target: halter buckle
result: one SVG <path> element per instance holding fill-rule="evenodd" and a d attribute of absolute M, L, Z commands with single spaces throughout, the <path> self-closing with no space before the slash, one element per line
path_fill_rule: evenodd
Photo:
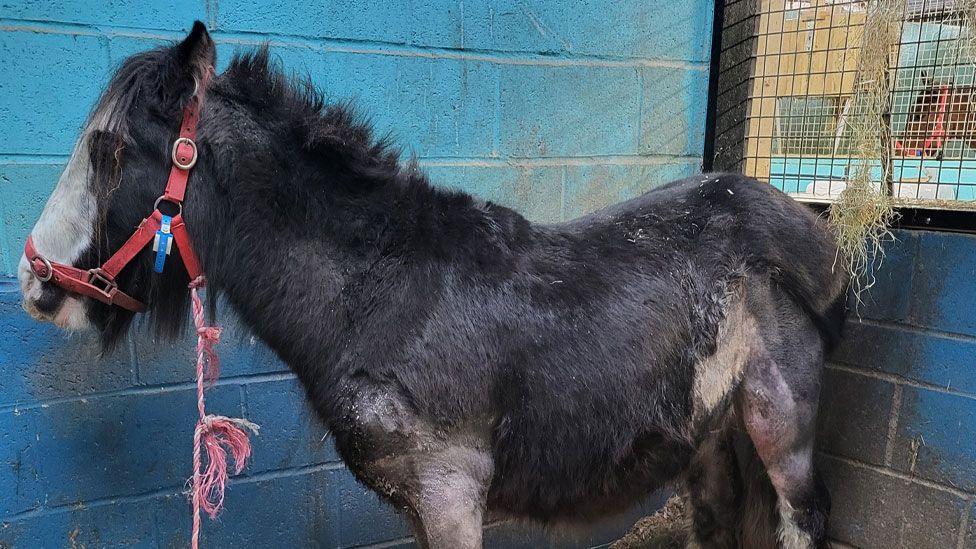
<path fill-rule="evenodd" d="M 31 271 L 35 278 L 41 282 L 46 282 L 50 281 L 53 275 L 53 268 L 51 262 L 43 256 L 38 255 L 30 260 Z M 41 262 L 40 267 L 36 262 Z"/>
<path fill-rule="evenodd" d="M 108 299 L 112 299 L 112 295 L 117 289 L 117 283 L 100 268 L 93 268 L 88 271 L 88 276 L 87 283 L 97 290 Z"/>
<path fill-rule="evenodd" d="M 197 147 L 194 141 L 187 137 L 179 137 L 174 141 L 172 149 L 171 158 L 174 165 L 179 168 L 185 170 L 191 169 L 197 161 L 198 156 L 197 151 Z M 188 154 L 181 145 L 184 145 L 190 148 L 190 152 Z"/>

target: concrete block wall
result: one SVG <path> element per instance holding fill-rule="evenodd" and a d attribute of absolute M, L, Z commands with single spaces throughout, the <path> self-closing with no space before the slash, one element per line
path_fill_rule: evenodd
<path fill-rule="evenodd" d="M 422 0 L 369 3 L 329 3 L 229 1 L 178 0 L 163 2 L 57 2 L 52 0 L 6 3 L 0 19 L 0 44 L 5 74 L 17 75 L 0 83 L 0 112 L 7 135 L 0 148 L 0 273 L 13 274 L 21 244 L 69 151 L 80 126 L 114 66 L 131 53 L 179 38 L 194 17 L 211 23 L 223 67 L 234 51 L 267 42 L 287 69 L 309 75 L 331 98 L 354 98 L 383 131 L 390 131 L 442 184 L 457 186 L 521 209 L 536 220 L 559 220 L 630 195 L 659 182 L 695 172 L 701 166 L 712 2 L 705 0 L 675 2 L 634 0 L 585 2 Z"/>
<path fill-rule="evenodd" d="M 850 318 L 844 340 L 830 360 L 824 383 L 819 430 L 820 464 L 833 498 L 831 535 L 841 543 L 868 548 L 898 547 L 976 549 L 976 319 L 976 235 L 901 230 L 885 248 L 885 256 L 873 287 L 865 294 L 863 307 Z"/>
<path fill-rule="evenodd" d="M 138 332 L 116 353 L 99 357 L 89 336 L 65 334 L 31 321 L 22 313 L 14 275 L 24 239 L 53 187 L 87 113 L 115 66 L 131 53 L 181 38 L 194 18 L 207 22 L 217 42 L 221 68 L 235 51 L 267 42 L 287 69 L 308 74 L 332 99 L 354 98 L 382 131 L 390 131 L 437 181 L 518 208 L 535 221 L 567 219 L 701 169 L 712 0 L 606 0 L 579 2 L 548 0 L 381 0 L 377 2 L 322 2 L 231 0 L 94 1 L 12 0 L 0 6 L 0 115 L 5 133 L 0 143 L 0 434 L 0 547 L 119 546 L 186 547 L 190 516 L 182 491 L 189 472 L 193 411 L 191 342 L 159 342 Z M 355 481 L 338 461 L 323 427 L 311 417 L 295 379 L 269 351 L 225 316 L 230 329 L 221 345 L 225 364 L 221 385 L 211 393 L 209 406 L 215 412 L 246 417 L 262 425 L 252 466 L 231 484 L 224 518 L 205 526 L 206 547 L 397 546 L 411 543 L 404 522 Z M 613 539 L 647 508 L 556 542 L 536 530 L 497 525 L 487 531 L 489 547 L 597 546 Z"/>

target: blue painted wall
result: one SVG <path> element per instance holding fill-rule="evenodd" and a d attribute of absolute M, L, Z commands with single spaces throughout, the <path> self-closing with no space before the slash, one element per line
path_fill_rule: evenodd
<path fill-rule="evenodd" d="M 886 255 L 877 272 L 876 283 L 864 297 L 864 303 L 848 323 L 844 340 L 829 361 L 823 394 L 819 432 L 821 463 L 834 504 L 831 528 L 832 537 L 858 547 L 933 547 L 976 548 L 976 297 L 976 235 L 901 230 L 895 233 L 896 239 L 885 246 Z"/>
<path fill-rule="evenodd" d="M 401 0 L 320 2 L 233 0 L 97 1 L 13 0 L 0 7 L 0 217 L 0 496 L 0 547 L 115 546 L 186 546 L 189 508 L 180 492 L 189 471 L 193 408 L 191 343 L 159 343 L 134 335 L 120 352 L 100 358 L 85 335 L 69 336 L 30 321 L 21 311 L 14 274 L 25 238 L 57 179 L 82 122 L 112 70 L 126 55 L 181 37 L 194 17 L 209 22 L 224 66 L 234 50 L 267 42 L 288 69 L 309 74 L 332 98 L 356 98 L 381 130 L 391 130 L 440 184 L 457 187 L 517 208 L 536 220 L 562 220 L 639 193 L 659 183 L 698 171 L 701 160 L 712 0 L 608 0 L 584 2 L 545 0 Z M 230 486 L 225 518 L 204 527 L 207 546 L 350 546 L 409 543 L 404 522 L 352 479 L 335 455 L 321 425 L 311 419 L 295 380 L 270 353 L 232 323 L 222 346 L 226 364 L 222 381 L 209 399 L 212 411 L 246 417 L 262 425 L 253 465 Z M 539 547 L 551 544 L 539 531 L 492 526 L 487 535 L 488 546 Z M 556 544 L 592 547 L 615 538 L 641 510 Z"/>

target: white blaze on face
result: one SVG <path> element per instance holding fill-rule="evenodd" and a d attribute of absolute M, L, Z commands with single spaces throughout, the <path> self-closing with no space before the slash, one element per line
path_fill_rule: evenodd
<path fill-rule="evenodd" d="M 78 139 L 68 163 L 36 224 L 31 231 L 31 237 L 38 253 L 53 262 L 73 265 L 92 242 L 96 215 L 96 200 L 90 185 L 91 166 L 89 148 L 89 137 L 95 129 L 105 129 L 111 125 L 106 114 L 96 113 Z M 62 328 L 79 329 L 89 326 L 81 298 L 69 294 L 58 311 L 52 315 L 47 315 L 39 311 L 33 304 L 42 296 L 42 283 L 33 276 L 26 256 L 22 256 L 18 267 L 18 276 L 22 291 L 24 309 L 37 319 L 53 321 Z M 111 105 L 101 110 L 110 112 Z"/>

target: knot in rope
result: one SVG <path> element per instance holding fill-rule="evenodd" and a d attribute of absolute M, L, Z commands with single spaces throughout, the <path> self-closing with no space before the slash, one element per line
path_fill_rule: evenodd
<path fill-rule="evenodd" d="M 222 331 L 219 327 L 207 326 L 205 322 L 203 304 L 198 292 L 199 284 L 196 288 L 192 285 L 198 282 L 205 281 L 203 275 L 191 283 L 191 299 L 194 323 L 198 337 L 197 347 L 198 361 L 198 366 L 202 366 L 205 385 L 209 387 L 215 383 L 220 374 L 220 361 L 214 347 L 218 343 Z"/>
<path fill-rule="evenodd" d="M 197 334 L 205 339 L 214 343 L 219 342 L 219 339 L 222 332 L 222 329 L 218 327 L 208 326 L 204 326 L 196 330 Z"/>
<path fill-rule="evenodd" d="M 228 479 L 227 451 L 234 458 L 234 474 L 238 474 L 244 469 L 251 454 L 249 431 L 257 435 L 258 425 L 244 419 L 207 414 L 205 408 L 205 389 L 214 384 L 219 374 L 219 359 L 214 348 L 221 335 L 221 328 L 205 325 L 203 304 L 197 291 L 207 283 L 201 275 L 190 283 L 191 302 L 198 341 L 196 370 L 197 398 L 199 417 L 194 434 L 193 462 L 194 472 L 192 480 L 191 498 L 193 507 L 193 524 L 191 547 L 197 549 L 199 545 L 199 536 L 201 525 L 201 510 L 214 519 L 223 507 L 225 489 Z M 203 459 L 204 448 L 206 452 L 206 465 Z"/>
<path fill-rule="evenodd" d="M 228 478 L 227 454 L 229 450 L 234 462 L 233 474 L 238 474 L 243 471 L 251 454 L 248 431 L 257 434 L 259 427 L 255 424 L 244 419 L 215 415 L 205 415 L 198 420 L 194 439 L 195 449 L 194 462 L 196 467 L 194 479 L 193 497 L 201 510 L 207 513 L 211 518 L 215 518 L 223 506 L 224 492 Z M 206 451 L 206 464 L 201 472 L 202 458 L 199 450 L 202 446 Z"/>

